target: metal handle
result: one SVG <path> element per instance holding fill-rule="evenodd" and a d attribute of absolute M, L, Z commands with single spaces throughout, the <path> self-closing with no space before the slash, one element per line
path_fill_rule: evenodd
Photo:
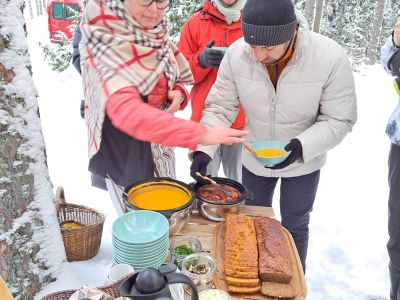
<path fill-rule="evenodd" d="M 114 181 L 113 180 L 109 175 L 108 173 L 107 176 L 107 177 L 110 181 L 115 191 L 115 187 L 116 188 L 122 192 L 133 204 L 133 199 L 125 192 L 124 188 L 119 185 Z"/>
<path fill-rule="evenodd" d="M 55 201 L 56 209 L 58 212 L 61 205 L 66 205 L 65 196 L 65 195 L 63 187 L 59 186 L 56 190 Z"/>

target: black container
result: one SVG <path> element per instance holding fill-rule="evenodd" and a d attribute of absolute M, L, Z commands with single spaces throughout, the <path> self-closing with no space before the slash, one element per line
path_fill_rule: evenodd
<path fill-rule="evenodd" d="M 223 184 L 228 185 L 235 188 L 240 192 L 240 196 L 238 200 L 231 202 L 226 203 L 216 202 L 211 201 L 204 198 L 198 195 L 197 191 L 203 184 L 197 182 L 190 184 L 193 190 L 196 195 L 197 201 L 197 208 L 200 214 L 204 217 L 210 220 L 215 221 L 224 221 L 227 214 L 238 214 L 245 203 L 246 200 L 253 200 L 253 193 L 248 190 L 240 183 L 236 181 L 227 178 L 217 177 L 209 177 L 219 184 Z"/>
<path fill-rule="evenodd" d="M 164 215 L 169 221 L 169 235 L 172 235 L 180 231 L 183 227 L 188 221 L 190 214 L 191 209 L 195 200 L 195 195 L 193 191 L 189 185 L 183 182 L 171 178 L 161 177 L 135 183 L 125 188 L 125 192 L 123 195 L 123 202 L 126 208 L 130 211 L 139 210 L 143 210 L 143 208 L 140 208 L 130 203 L 127 195 L 132 191 L 143 187 L 147 187 L 153 185 L 160 185 L 173 186 L 179 188 L 183 191 L 188 194 L 189 199 L 188 202 L 181 206 L 172 209 L 166 210 L 154 210 Z"/>

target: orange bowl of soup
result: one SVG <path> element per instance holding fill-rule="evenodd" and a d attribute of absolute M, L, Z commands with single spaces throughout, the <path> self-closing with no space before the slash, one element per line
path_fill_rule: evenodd
<path fill-rule="evenodd" d="M 283 149 L 287 144 L 286 142 L 278 141 L 262 141 L 251 144 L 251 146 L 258 156 L 254 157 L 259 163 L 266 167 L 273 167 L 278 164 L 282 162 L 289 156 L 290 152 Z"/>

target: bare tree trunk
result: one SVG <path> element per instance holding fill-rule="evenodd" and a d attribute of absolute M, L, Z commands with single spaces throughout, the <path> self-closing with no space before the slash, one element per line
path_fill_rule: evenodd
<path fill-rule="evenodd" d="M 379 38 L 380 37 L 383 20 L 384 10 L 386 0 L 377 0 L 374 17 L 369 43 L 367 50 L 367 63 L 370 64 L 374 64 L 376 61 L 378 56 Z"/>
<path fill-rule="evenodd" d="M 47 1 L 46 0 L 42 0 L 42 3 L 44 12 L 48 11 L 47 10 Z"/>
<path fill-rule="evenodd" d="M 35 0 L 36 6 L 37 17 L 38 16 L 40 16 L 41 15 L 40 10 L 40 0 Z"/>
<path fill-rule="evenodd" d="M 316 0 L 316 9 L 315 13 L 314 24 L 313 31 L 319 33 L 320 31 L 320 25 L 321 21 L 322 13 L 323 8 L 324 0 Z"/>
<path fill-rule="evenodd" d="M 7 64 L 0 63 L 0 154 L 0 274 L 4 279 L 16 299 L 33 299 L 33 295 L 46 283 L 52 280 L 61 267 L 66 258 L 58 222 L 54 202 L 54 198 L 46 162 L 45 148 L 37 103 L 37 93 L 32 78 L 30 60 L 26 40 L 25 21 L 23 15 L 24 0 L 14 1 L 0 0 L 0 55 L 7 52 Z"/>
<path fill-rule="evenodd" d="M 315 0 L 306 0 L 305 13 L 305 17 L 310 28 L 312 28 L 313 20 L 314 16 L 314 12 Z"/>
<path fill-rule="evenodd" d="M 30 15 L 30 17 L 32 20 L 34 16 L 33 13 L 32 0 L 27 0 L 28 4 L 29 11 Z"/>

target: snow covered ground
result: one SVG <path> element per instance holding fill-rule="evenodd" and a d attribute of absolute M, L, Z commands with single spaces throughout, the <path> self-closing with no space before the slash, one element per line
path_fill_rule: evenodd
<path fill-rule="evenodd" d="M 338 147 L 329 152 L 327 165 L 322 169 L 320 185 L 311 219 L 309 252 L 308 252 L 306 277 L 308 289 L 307 299 L 313 300 L 388 299 L 389 287 L 389 280 L 387 268 L 388 258 L 386 250 L 387 234 L 387 156 L 390 143 L 384 132 L 387 120 L 398 101 L 390 78 L 379 65 L 366 67 L 361 73 L 355 74 L 359 111 L 359 119 L 353 130 Z M 31 20 L 27 17 L 28 36 L 34 79 L 39 95 L 39 107 L 47 151 L 49 171 L 54 187 L 64 186 L 67 202 L 79 203 L 98 209 L 107 215 L 101 246 L 98 255 L 89 261 L 66 263 L 56 281 L 46 286 L 34 299 L 39 299 L 43 296 L 54 291 L 81 287 L 84 283 L 89 282 L 97 286 L 103 285 L 112 262 L 111 253 L 111 224 L 117 218 L 107 193 L 90 186 L 90 176 L 87 170 L 87 149 L 85 124 L 79 113 L 79 104 L 82 96 L 80 77 L 72 66 L 62 73 L 53 72 L 45 62 L 38 42 L 48 43 L 47 25 L 45 15 Z M 177 179 L 186 182 L 192 182 L 188 172 L 190 164 L 186 157 L 187 149 L 177 149 Z M 279 219 L 279 192 L 274 200 L 274 210 Z M 189 109 L 178 114 L 183 118 L 188 118 L 191 113 Z"/>

